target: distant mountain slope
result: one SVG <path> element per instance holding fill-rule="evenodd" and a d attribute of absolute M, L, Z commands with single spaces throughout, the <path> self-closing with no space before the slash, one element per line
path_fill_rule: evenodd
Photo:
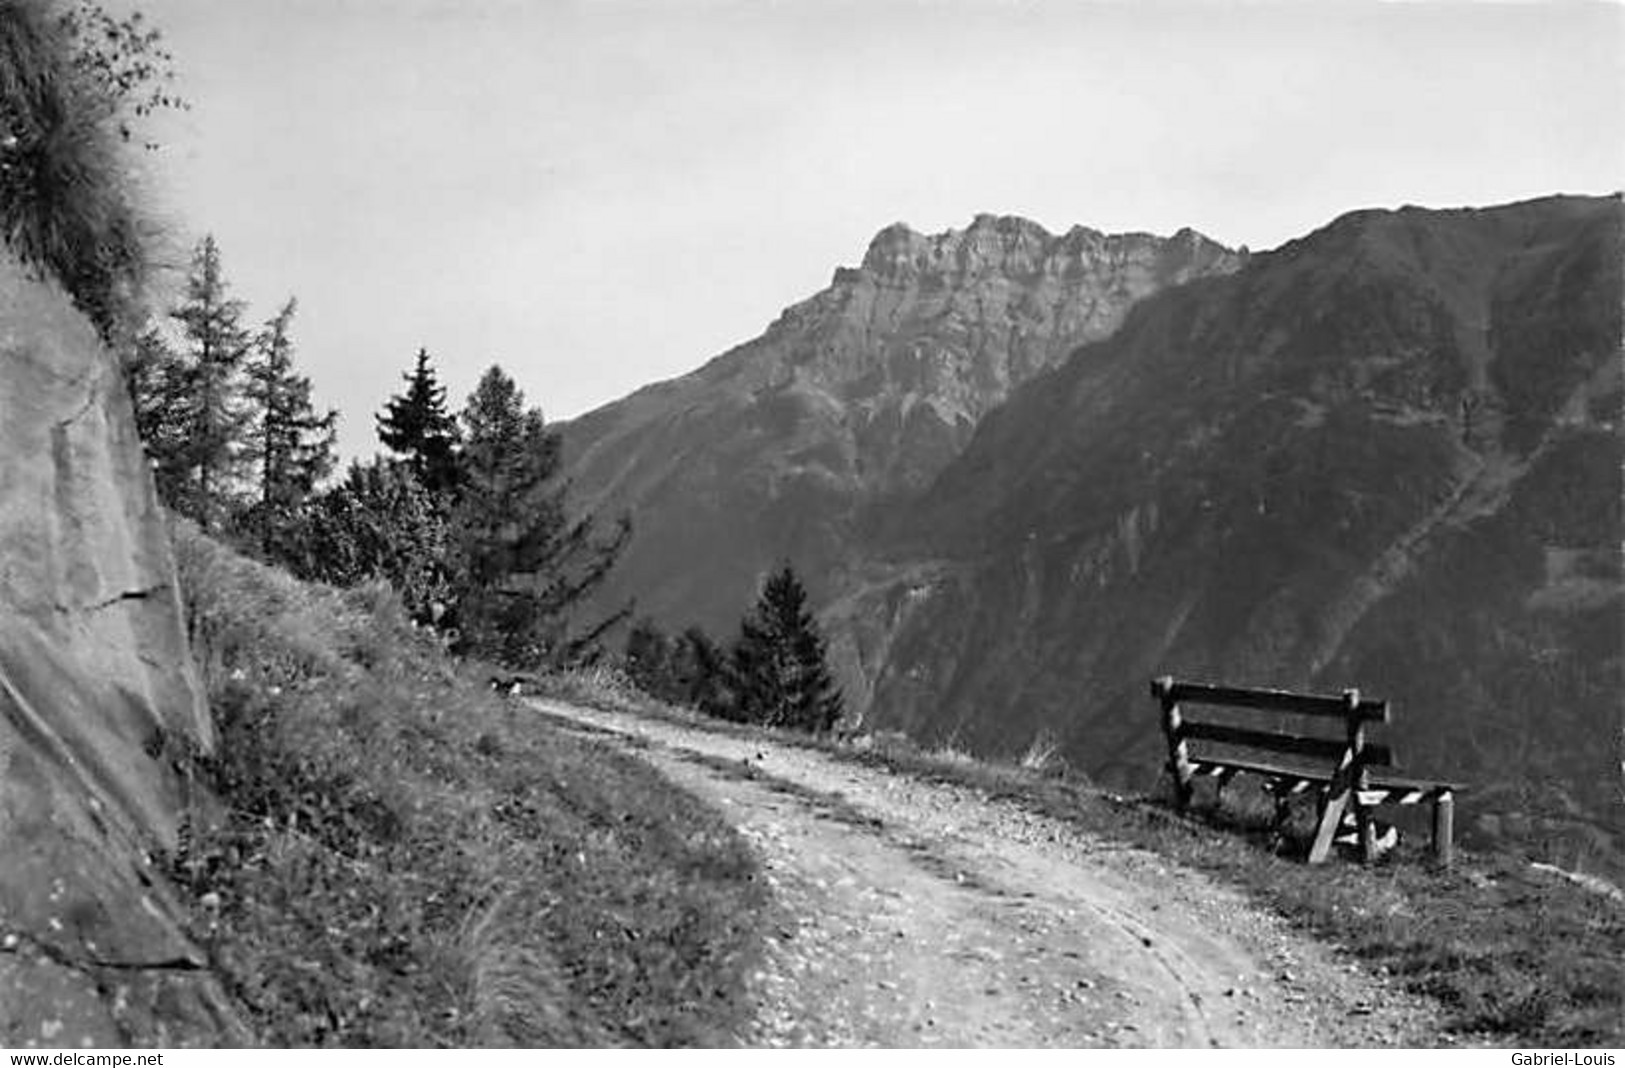
<path fill-rule="evenodd" d="M 1361 689 L 1396 701 L 1399 751 L 1412 768 L 1474 781 L 1469 804 L 1481 833 L 1560 837 L 1576 857 L 1607 836 L 1585 820 L 1620 813 L 1621 661 L 1621 206 L 1618 198 L 1556 197 L 1484 210 L 1358 212 L 1250 262 L 1241 272 L 1172 289 L 1138 304 L 1120 330 L 1015 392 L 924 494 L 888 515 L 875 547 L 827 615 L 868 697 L 872 723 L 993 753 L 1018 753 L 1039 733 L 1053 733 L 1071 758 L 1109 781 L 1147 783 L 1157 775 L 1160 743 L 1145 683 L 1156 672 L 1246 684 Z"/>
<path fill-rule="evenodd" d="M 602 513 L 631 512 L 635 535 L 598 604 L 609 608 L 636 594 L 640 609 L 675 627 L 695 620 L 720 633 L 735 627 L 762 574 L 782 558 L 792 561 L 821 595 L 846 557 L 861 504 L 880 495 L 922 488 L 966 444 L 977 421 L 1016 385 L 1059 361 L 1079 343 L 1106 336 L 1140 297 L 1191 278 L 1234 270 L 1242 257 L 1187 229 L 1168 239 L 1144 234 L 1107 235 L 1079 227 L 1057 236 L 1024 219 L 981 215 L 966 229 L 926 237 L 898 224 L 878 233 L 859 267 L 838 269 L 829 288 L 786 311 L 764 334 L 681 378 L 652 385 L 565 426 L 565 451 L 579 502 Z"/>

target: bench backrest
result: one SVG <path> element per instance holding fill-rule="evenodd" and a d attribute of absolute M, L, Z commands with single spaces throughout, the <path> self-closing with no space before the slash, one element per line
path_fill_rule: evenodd
<path fill-rule="evenodd" d="M 1388 702 L 1361 698 L 1355 689 L 1336 695 L 1308 694 L 1277 690 L 1214 686 L 1162 677 L 1151 681 L 1152 694 L 1161 702 L 1171 757 L 1176 766 L 1190 758 L 1187 743 L 1206 743 L 1296 758 L 1334 767 L 1347 760 L 1355 769 L 1393 766 L 1395 756 L 1389 745 L 1367 741 L 1367 724 L 1385 724 L 1390 719 Z M 1267 725 L 1242 725 L 1203 718 L 1203 708 L 1237 709 L 1290 715 L 1337 722 L 1341 727 L 1336 737 L 1311 733 L 1308 728 L 1291 729 Z"/>
<path fill-rule="evenodd" d="M 1461 785 L 1447 782 L 1403 781 L 1386 776 L 1373 783 L 1366 774 L 1371 766 L 1393 767 L 1394 756 L 1389 746 L 1366 741 L 1367 725 L 1389 723 L 1389 703 L 1362 698 L 1356 689 L 1334 696 L 1206 685 L 1163 677 L 1152 680 L 1151 693 L 1160 703 L 1176 800 L 1182 811 L 1191 802 L 1196 771 L 1214 775 L 1221 791 L 1229 776 L 1243 772 L 1261 773 L 1273 780 L 1278 822 L 1284 818 L 1288 797 L 1316 782 L 1324 785 L 1314 837 L 1306 858 L 1311 865 L 1326 861 L 1350 812 L 1362 857 L 1369 862 L 1379 854 L 1376 825 L 1370 814 L 1371 806 L 1389 801 L 1409 805 L 1425 798 L 1433 800 L 1433 845 L 1439 863 L 1449 866 L 1452 856 L 1454 793 Z M 1328 724 L 1341 721 L 1341 738 L 1321 737 L 1229 715 L 1230 723 L 1191 717 L 1202 708 L 1246 710 L 1302 717 Z M 1190 756 L 1191 742 L 1332 762 L 1307 775 L 1295 768 L 1222 754 L 1194 757 Z"/>

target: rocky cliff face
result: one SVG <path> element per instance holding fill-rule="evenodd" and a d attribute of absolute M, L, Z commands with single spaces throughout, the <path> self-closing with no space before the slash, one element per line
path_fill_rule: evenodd
<path fill-rule="evenodd" d="M 1619 199 L 1559 197 L 1479 211 L 1359 212 L 1252 261 L 1240 272 L 1168 290 L 1137 305 L 1119 331 L 1017 390 L 922 496 L 890 514 L 868 562 L 857 570 L 826 616 L 871 693 L 870 722 L 999 754 L 1017 753 L 1043 733 L 1058 739 L 1071 760 L 1108 782 L 1146 786 L 1157 776 L 1161 743 L 1145 679 L 1163 673 L 1241 684 L 1363 690 L 1395 701 L 1398 751 L 1417 772 L 1469 780 L 1476 831 L 1548 838 L 1564 863 L 1604 849 L 1620 827 L 1621 560 L 1621 209 Z"/>
<path fill-rule="evenodd" d="M 205 958 L 185 932 L 184 914 L 151 861 L 156 852 L 175 852 L 182 815 L 190 804 L 181 755 L 212 746 L 210 722 L 186 644 L 168 539 L 117 370 L 86 322 L 57 291 L 32 279 L 0 253 L 0 859 L 0 1046 L 171 1045 L 242 1041 L 246 1034 L 202 966 Z"/>
<path fill-rule="evenodd" d="M 1055 364 L 1077 344 L 1110 334 L 1134 302 L 1168 285 L 1236 269 L 1241 257 L 1187 229 L 1168 239 L 1144 234 L 1107 235 L 1079 227 L 1057 236 L 1024 219 L 982 215 L 964 230 L 926 236 L 897 224 L 878 233 L 859 267 L 838 269 L 829 288 L 785 312 L 765 333 L 686 376 L 645 388 L 565 427 L 566 457 L 581 503 L 602 513 L 631 512 L 635 536 L 599 603 L 608 607 L 636 594 L 640 609 L 675 627 L 694 620 L 718 632 L 734 628 L 764 572 L 783 558 L 792 562 L 820 595 L 841 571 L 863 507 L 875 499 L 921 489 L 963 448 L 980 418 L 1032 375 Z"/>

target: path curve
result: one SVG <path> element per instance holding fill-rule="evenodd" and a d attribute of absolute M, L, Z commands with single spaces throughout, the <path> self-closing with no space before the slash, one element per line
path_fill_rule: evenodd
<path fill-rule="evenodd" d="M 1105 840 L 966 787 L 924 781 L 795 746 L 733 736 L 668 721 L 532 698 L 531 705 L 566 727 L 591 733 L 652 764 L 671 780 L 716 806 L 756 849 L 780 911 L 762 969 L 750 979 L 758 1013 L 742 1044 L 757 1046 L 1422 1046 L 1438 1044 L 1435 1009 L 1295 932 L 1206 877 L 1147 852 Z"/>

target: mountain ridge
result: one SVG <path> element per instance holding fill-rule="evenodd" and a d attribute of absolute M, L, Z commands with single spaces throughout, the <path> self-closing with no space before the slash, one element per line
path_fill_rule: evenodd
<path fill-rule="evenodd" d="M 1143 678 L 1165 672 L 1244 684 L 1360 688 L 1396 700 L 1401 750 L 1421 768 L 1481 783 L 1484 825 L 1544 826 L 1569 849 L 1591 849 L 1576 813 L 1616 815 L 1617 699 L 1621 677 L 1619 538 L 1621 221 L 1618 198 L 1549 198 L 1479 210 L 1356 212 L 1250 261 L 1242 271 L 1164 291 L 1138 304 L 1117 332 L 1015 390 L 929 488 L 889 514 L 853 582 L 825 612 L 873 725 L 1010 756 L 1047 731 L 1084 768 L 1122 786 L 1149 786 L 1160 764 Z"/>
<path fill-rule="evenodd" d="M 976 422 L 1018 383 L 1065 356 L 1077 342 L 1109 333 L 1139 297 L 1190 277 L 1236 269 L 1243 257 L 1190 230 L 1166 239 L 1143 234 L 1109 235 L 1080 226 L 1059 235 L 1020 217 L 983 214 L 964 228 L 927 236 L 895 223 L 874 235 L 859 266 L 836 268 L 830 286 L 784 310 L 759 337 L 728 350 L 687 375 L 653 384 L 563 425 L 566 453 L 581 505 L 599 512 L 633 512 L 634 540 L 598 603 L 606 612 L 637 590 L 641 609 L 672 627 L 695 621 L 713 629 L 729 629 L 753 596 L 759 575 L 782 558 L 815 578 L 840 568 L 865 506 L 875 498 L 924 486 L 967 440 Z M 661 532 L 662 545 L 640 537 L 639 529 Z"/>

